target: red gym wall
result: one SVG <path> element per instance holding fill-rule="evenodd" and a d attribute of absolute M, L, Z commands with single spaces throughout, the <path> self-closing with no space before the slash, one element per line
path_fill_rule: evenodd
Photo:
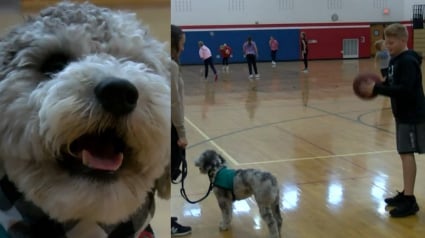
<path fill-rule="evenodd" d="M 322 25 L 322 27 L 301 29 L 299 30 L 306 32 L 307 36 L 310 41 L 316 41 L 318 42 L 309 44 L 310 51 L 309 52 L 310 59 L 339 59 L 343 57 L 341 51 L 343 47 L 342 44 L 343 39 L 347 39 L 354 38 L 359 39 L 359 58 L 367 58 L 371 57 L 371 52 L 370 47 L 375 43 L 371 41 L 371 35 L 370 24 L 364 25 L 353 23 L 345 26 L 340 24 L 339 28 L 330 28 L 336 25 Z M 411 23 L 405 23 L 409 32 L 408 48 L 413 48 L 413 29 Z"/>
<path fill-rule="evenodd" d="M 342 46 L 343 39 L 359 39 L 359 58 L 370 57 L 370 32 L 369 28 L 332 28 L 328 29 L 300 29 L 305 32 L 310 42 L 309 47 L 309 55 L 310 59 L 338 59 L 342 58 L 342 54 L 343 44 Z M 317 41 L 317 43 L 313 42 Z"/>

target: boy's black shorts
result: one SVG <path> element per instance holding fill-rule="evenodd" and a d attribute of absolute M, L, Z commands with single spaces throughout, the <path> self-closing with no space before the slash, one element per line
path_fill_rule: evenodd
<path fill-rule="evenodd" d="M 396 136 L 397 150 L 399 154 L 420 153 L 425 153 L 425 123 L 411 124 L 405 124 L 396 122 Z"/>

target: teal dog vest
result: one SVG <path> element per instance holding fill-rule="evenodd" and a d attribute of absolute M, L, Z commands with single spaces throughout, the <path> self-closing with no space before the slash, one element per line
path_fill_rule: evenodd
<path fill-rule="evenodd" d="M 214 186 L 220 187 L 220 188 L 228 190 L 233 191 L 233 183 L 236 172 L 235 170 L 226 168 L 227 167 L 222 167 L 217 173 L 213 182 Z"/>

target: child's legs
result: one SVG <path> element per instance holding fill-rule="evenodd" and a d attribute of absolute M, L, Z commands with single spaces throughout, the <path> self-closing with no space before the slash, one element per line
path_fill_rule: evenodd
<path fill-rule="evenodd" d="M 308 54 L 307 51 L 304 55 L 303 53 L 303 58 L 305 69 L 309 68 L 308 67 L 308 63 L 307 58 Z"/>
<path fill-rule="evenodd" d="M 396 131 L 397 149 L 400 155 L 402 162 L 404 189 L 404 195 L 413 195 L 416 176 L 416 163 L 414 153 L 425 153 L 425 123 L 413 124 L 403 124 L 396 122 Z"/>
<path fill-rule="evenodd" d="M 208 61 L 210 58 L 206 59 L 204 61 L 204 77 L 207 78 L 208 76 L 208 69 L 209 71 L 208 67 L 208 63 L 209 65 Z"/>
<path fill-rule="evenodd" d="M 252 66 L 253 64 L 254 73 L 257 74 L 258 74 L 256 63 L 256 57 L 257 56 L 253 55 Z"/>
<path fill-rule="evenodd" d="M 414 188 L 417 168 L 416 167 L 415 157 L 413 153 L 411 154 L 400 154 L 400 157 L 402 161 L 403 176 L 404 194 L 405 195 L 414 195 Z"/>
<path fill-rule="evenodd" d="M 205 78 L 208 78 L 208 66 L 210 65 L 211 57 L 209 58 L 205 60 L 204 59 L 204 63 L 205 71 L 204 69 L 205 73 Z"/>
<path fill-rule="evenodd" d="M 228 57 L 224 57 L 223 60 L 223 64 L 226 66 L 228 66 Z"/>
<path fill-rule="evenodd" d="M 246 57 L 248 65 L 249 73 L 251 75 L 252 75 L 252 71 L 253 55 L 248 54 Z"/>
<path fill-rule="evenodd" d="M 273 51 L 271 51 L 271 55 L 272 61 L 276 61 L 276 57 L 277 51 L 275 50 Z"/>
<path fill-rule="evenodd" d="M 215 67 L 213 63 L 213 60 L 211 56 L 209 59 L 209 64 L 214 74 L 217 74 Z"/>

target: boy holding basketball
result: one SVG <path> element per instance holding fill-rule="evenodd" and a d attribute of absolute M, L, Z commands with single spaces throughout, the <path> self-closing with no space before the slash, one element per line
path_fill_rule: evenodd
<path fill-rule="evenodd" d="M 390 97 L 392 109 L 396 125 L 396 138 L 397 150 L 400 156 L 402 163 L 404 189 L 395 196 L 390 198 L 386 198 L 385 201 L 388 205 L 394 207 L 390 212 L 391 217 L 404 217 L 415 214 L 419 209 L 414 194 L 414 188 L 416 176 L 416 165 L 414 153 L 425 153 L 425 99 L 423 91 L 422 80 L 421 65 L 422 57 L 407 48 L 408 33 L 405 26 L 396 23 L 387 26 L 384 32 L 386 46 L 391 56 L 386 79 L 382 84 L 376 84 L 371 82 L 363 87 L 366 92 L 372 94 L 374 93 Z"/>

